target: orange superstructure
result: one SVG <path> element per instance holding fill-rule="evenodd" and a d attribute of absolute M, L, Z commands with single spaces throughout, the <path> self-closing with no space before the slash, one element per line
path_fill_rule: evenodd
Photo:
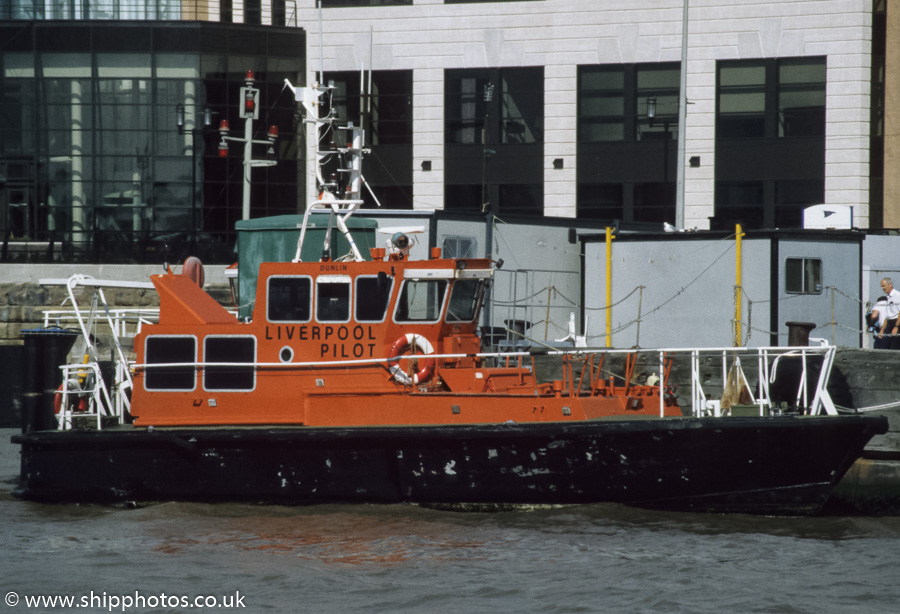
<path fill-rule="evenodd" d="M 294 424 L 311 426 L 486 423 L 584 420 L 621 414 L 680 415 L 680 410 L 671 399 L 660 403 L 660 386 L 616 385 L 590 358 L 566 359 L 565 380 L 538 384 L 530 358 L 521 354 L 483 354 L 477 325 L 482 301 L 492 279 L 492 261 L 485 259 L 445 259 L 411 260 L 403 253 L 385 254 L 385 249 L 372 249 L 373 261 L 264 263 L 260 266 L 253 317 L 244 323 L 222 307 L 186 275 L 168 273 L 151 278 L 160 295 L 160 320 L 137 335 L 132 409 L 136 425 Z"/>

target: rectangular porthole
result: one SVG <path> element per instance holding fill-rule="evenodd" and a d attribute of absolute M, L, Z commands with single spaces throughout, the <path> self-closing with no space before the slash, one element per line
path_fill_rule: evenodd
<path fill-rule="evenodd" d="M 148 390 L 193 390 L 196 385 L 196 370 L 194 366 L 150 367 L 149 365 L 181 363 L 195 363 L 197 343 L 194 336 L 147 336 L 145 343 L 145 362 L 149 367 L 145 369 L 144 382 L 144 388 Z"/>
<path fill-rule="evenodd" d="M 252 390 L 255 386 L 255 367 L 256 353 L 255 338 L 248 336 L 209 336 L 204 339 L 204 363 L 232 363 L 227 366 L 205 366 L 203 378 L 205 390 L 216 391 Z M 244 365 L 234 363 L 246 363 Z"/>

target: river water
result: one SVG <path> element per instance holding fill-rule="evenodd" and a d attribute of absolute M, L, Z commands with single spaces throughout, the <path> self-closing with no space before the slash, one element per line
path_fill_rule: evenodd
<path fill-rule="evenodd" d="M 159 612 L 215 611 L 214 603 L 248 612 L 448 612 L 687 612 L 883 613 L 900 611 L 900 518 L 828 517 L 808 519 L 666 513 L 609 505 L 590 505 L 495 513 L 460 513 L 404 505 L 299 507 L 163 503 L 129 510 L 122 506 L 54 505 L 16 501 L 10 494 L 18 469 L 18 447 L 8 443 L 13 430 L 0 430 L 0 590 L 6 599 L 2 612 L 66 612 L 46 599 L 71 596 L 78 611 Z"/>

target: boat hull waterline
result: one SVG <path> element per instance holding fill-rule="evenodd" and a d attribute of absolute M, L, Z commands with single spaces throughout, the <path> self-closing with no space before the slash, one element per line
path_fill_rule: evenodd
<path fill-rule="evenodd" d="M 342 427 L 239 427 L 82 431 L 36 431 L 12 437 L 22 448 L 21 482 L 14 494 L 22 499 L 65 502 L 180 501 L 247 501 L 290 504 L 371 503 L 575 504 L 609 502 L 671 510 L 792 515 L 807 515 L 819 512 L 832 490 L 872 437 L 888 430 L 884 418 L 866 416 L 818 417 L 784 416 L 757 418 L 695 418 L 450 426 Z"/>

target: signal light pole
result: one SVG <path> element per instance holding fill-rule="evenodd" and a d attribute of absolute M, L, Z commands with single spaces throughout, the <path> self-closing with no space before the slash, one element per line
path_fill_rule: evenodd
<path fill-rule="evenodd" d="M 229 141 L 244 143 L 243 166 L 244 164 L 243 182 L 242 219 L 246 220 L 250 218 L 250 192 L 251 168 L 273 166 L 278 162 L 271 159 L 253 160 L 252 155 L 252 144 L 259 144 L 268 145 L 267 155 L 274 155 L 274 144 L 278 137 L 278 129 L 275 125 L 270 126 L 265 140 L 252 140 L 252 129 L 253 121 L 259 117 L 259 89 L 254 87 L 255 79 L 252 71 L 246 71 L 245 86 L 240 89 L 240 117 L 245 120 L 244 138 L 230 136 L 230 128 L 227 120 L 222 120 L 219 129 L 221 139 L 219 145 L 219 157 L 224 158 L 228 156 Z"/>

